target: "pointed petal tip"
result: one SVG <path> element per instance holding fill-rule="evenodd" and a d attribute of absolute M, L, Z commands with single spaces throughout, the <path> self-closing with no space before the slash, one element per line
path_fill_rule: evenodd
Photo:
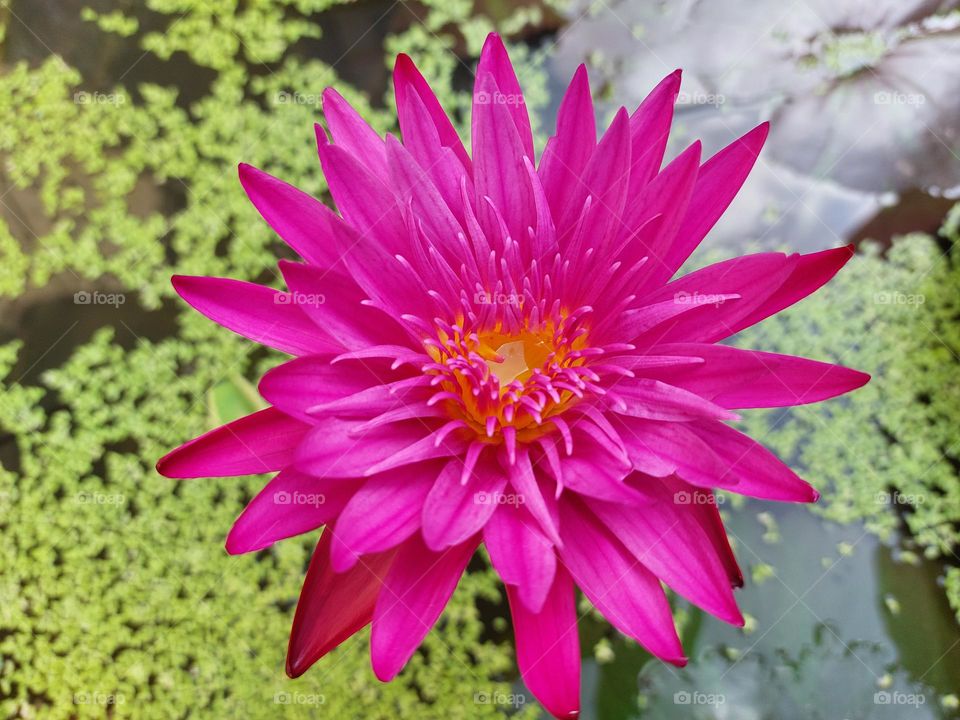
<path fill-rule="evenodd" d="M 677 667 L 682 668 L 686 666 L 690 660 L 685 656 L 682 655 L 677 657 L 671 658 L 664 658 L 665 661 Z"/>
<path fill-rule="evenodd" d="M 294 656 L 292 647 L 288 649 L 288 654 L 285 665 L 285 672 L 290 679 L 295 679 L 303 675 L 310 666 L 310 664 L 304 662 L 303 658 Z"/>

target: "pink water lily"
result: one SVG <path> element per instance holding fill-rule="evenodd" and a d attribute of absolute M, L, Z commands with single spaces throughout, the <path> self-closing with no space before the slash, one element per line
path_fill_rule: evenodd
<path fill-rule="evenodd" d="M 371 656 L 375 675 L 386 682 L 399 673 L 440 615 L 480 543 L 506 586 L 522 680 L 552 715 L 569 719 L 579 712 L 580 662 L 575 587 L 620 631 L 663 660 L 682 666 L 685 660 L 663 585 L 720 619 L 742 625 L 732 588 L 743 584 L 713 497 L 715 488 L 774 501 L 811 502 L 818 493 L 761 445 L 729 425 L 740 409 L 792 406 L 824 400 L 864 385 L 868 375 L 825 362 L 732 347 L 719 342 L 799 301 L 827 282 L 853 254 L 849 246 L 801 256 L 765 252 L 729 260 L 672 279 L 736 195 L 760 152 L 768 127 L 761 124 L 702 164 L 698 142 L 661 168 L 680 80 L 679 70 L 664 79 L 633 114 L 621 108 L 598 141 L 586 69 L 579 67 L 559 108 L 556 130 L 536 164 L 531 126 L 516 75 L 499 36 L 488 37 L 477 68 L 469 153 L 412 60 L 401 54 L 393 72 L 402 141 L 377 135 L 333 89 L 323 95 L 327 131 L 317 128 L 320 161 L 339 215 L 303 192 L 247 165 L 240 166 L 241 184 L 266 221 L 305 261 L 279 263 L 288 292 L 224 278 L 174 277 L 175 290 L 198 311 L 244 337 L 297 357 L 265 374 L 258 388 L 270 407 L 204 434 L 166 455 L 157 466 L 162 475 L 182 478 L 277 473 L 238 518 L 226 541 L 229 553 L 246 553 L 324 526 L 304 583 L 290 638 L 287 671 L 293 677 L 372 621 Z"/>

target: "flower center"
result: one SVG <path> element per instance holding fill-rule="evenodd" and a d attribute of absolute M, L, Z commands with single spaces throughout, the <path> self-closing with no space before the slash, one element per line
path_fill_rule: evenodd
<path fill-rule="evenodd" d="M 451 326 L 438 320 L 436 336 L 428 338 L 424 344 L 433 361 L 423 370 L 434 376 L 433 384 L 439 389 L 430 401 L 431 405 L 440 403 L 452 419 L 460 422 L 484 441 L 497 442 L 504 438 L 528 443 L 559 425 L 558 415 L 584 397 L 585 393 L 598 378 L 584 363 L 592 352 L 587 343 L 587 332 L 579 320 L 580 315 L 574 313 L 555 321 L 543 322 L 534 327 L 504 328 L 502 324 L 490 329 L 471 332 L 465 330 L 462 321 Z"/>

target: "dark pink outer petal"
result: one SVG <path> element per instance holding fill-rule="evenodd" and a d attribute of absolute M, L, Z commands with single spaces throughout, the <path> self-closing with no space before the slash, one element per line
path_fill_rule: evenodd
<path fill-rule="evenodd" d="M 725 488 L 730 480 L 736 484 L 728 486 L 730 490 L 739 494 L 770 500 L 792 502 L 815 502 L 819 497 L 817 491 L 798 476 L 771 452 L 748 436 L 720 422 L 690 423 L 691 430 L 707 443 L 726 468 L 725 477 L 716 484 Z"/>
<path fill-rule="evenodd" d="M 310 426 L 285 414 L 274 408 L 267 408 L 207 432 L 172 451 L 158 461 L 156 470 L 162 475 L 173 478 L 223 477 L 259 474 L 280 470 L 290 464 L 297 446 L 306 434 Z"/>
<path fill-rule="evenodd" d="M 248 164 L 240 163 L 239 168 L 240 181 L 250 200 L 267 222 L 288 245 L 309 262 L 323 268 L 337 267 L 340 256 L 338 248 L 343 243 L 335 239 L 342 231 L 342 221 L 326 206 L 311 196 L 288 184 Z"/>
<path fill-rule="evenodd" d="M 437 620 L 450 598 L 478 544 L 476 538 L 438 552 L 433 552 L 426 547 L 418 535 L 399 548 L 394 562 L 385 578 L 374 612 L 371 639 L 371 658 L 374 671 L 380 680 L 386 682 L 393 679 L 401 670 Z"/>
<path fill-rule="evenodd" d="M 338 343 L 326 337 L 292 300 L 290 294 L 252 283 L 225 278 L 186 276 L 175 275 L 172 279 L 173 287 L 185 301 L 201 313 L 220 325 L 253 341 L 293 355 L 323 354 L 336 353 L 341 349 Z"/>
<path fill-rule="evenodd" d="M 651 370 L 650 374 L 664 381 L 695 393 L 723 407 L 732 409 L 781 407 L 801 405 L 829 399 L 861 387 L 870 379 L 870 375 L 841 366 L 799 357 L 712 344 L 677 343 L 657 345 L 657 352 L 704 358 L 704 364 Z"/>
<path fill-rule="evenodd" d="M 610 503 L 591 502 L 591 507 L 603 523 L 627 547 L 637 560 L 680 595 L 712 614 L 734 625 L 743 626 L 743 618 L 736 604 L 721 556 L 716 553 L 709 535 L 700 524 L 696 515 L 688 512 L 691 496 L 665 493 L 658 503 L 639 508 L 629 508 Z"/>
<path fill-rule="evenodd" d="M 516 640 L 518 665 L 525 684 L 547 710 L 556 718 L 566 719 L 578 717 L 581 663 L 574 590 L 573 584 L 567 571 L 562 566 L 557 568 L 556 577 L 543 605 L 537 612 L 533 612 L 520 598 L 521 591 L 509 584 L 506 588 L 512 615 Z"/>
<path fill-rule="evenodd" d="M 359 481 L 328 481 L 301 474 L 291 468 L 287 468 L 274 477 L 246 507 L 234 524 L 226 540 L 226 548 L 229 554 L 241 554 L 260 550 L 280 540 L 314 530 L 336 518 L 358 487 Z"/>
<path fill-rule="evenodd" d="M 613 626 L 645 647 L 649 652 L 672 664 L 683 666 L 686 662 L 674 624 L 672 612 L 659 581 L 650 571 L 643 567 L 611 532 L 599 522 L 595 516 L 574 498 L 561 501 L 561 526 L 568 541 L 560 551 L 560 558 L 588 599 Z"/>
<path fill-rule="evenodd" d="M 312 664 L 370 622 L 383 579 L 393 561 L 394 551 L 366 556 L 348 572 L 334 573 L 330 561 L 330 542 L 332 533 L 325 529 L 314 551 L 297 606 L 288 648 L 286 667 L 287 674 L 294 678 L 303 674 Z"/>

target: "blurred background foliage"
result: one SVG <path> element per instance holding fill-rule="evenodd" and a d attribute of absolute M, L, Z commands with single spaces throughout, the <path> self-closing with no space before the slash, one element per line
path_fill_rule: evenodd
<path fill-rule="evenodd" d="M 251 556 L 229 558 L 221 547 L 226 531 L 264 477 L 174 483 L 155 474 L 154 460 L 184 440 L 251 410 L 259 401 L 250 382 L 281 359 L 222 330 L 174 300 L 169 280 L 173 273 L 223 275 L 280 285 L 274 262 L 289 253 L 261 220 L 236 181 L 236 163 L 248 162 L 322 197 L 326 190 L 313 147 L 322 88 L 334 84 L 380 132 L 396 131 L 388 72 L 397 51 L 412 55 L 464 128 L 473 64 L 486 33 L 496 28 L 508 37 L 535 119 L 557 104 L 555 49 L 578 40 L 561 29 L 582 12 L 571 3 L 423 0 L 415 4 L 318 0 L 4 1 L 0 3 L 0 378 L 0 718 L 253 718 L 536 717 L 540 714 L 516 681 L 509 621 L 498 585 L 483 558 L 477 558 L 436 630 L 397 681 L 383 686 L 371 675 L 364 639 L 353 639 L 295 682 L 284 677 L 283 660 L 292 612 L 315 536 L 290 540 Z M 737 340 L 748 346 L 836 360 L 874 374 L 874 382 L 849 398 L 793 411 L 747 413 L 746 426 L 825 491 L 810 533 L 827 521 L 869 530 L 891 557 L 880 569 L 884 620 L 903 628 L 892 610 L 909 601 L 908 567 L 929 569 L 929 587 L 911 614 L 940 620 L 929 633 L 952 641 L 960 608 L 960 450 L 956 429 L 960 420 L 960 266 L 957 210 L 938 228 L 947 204 L 941 197 L 910 235 L 866 244 L 840 277 L 817 296 Z M 588 717 L 656 716 L 659 690 L 643 674 L 647 657 L 589 616 L 583 626 Z M 880 665 L 900 668 L 907 683 L 935 688 L 938 714 L 953 712 L 957 687 L 922 670 L 938 657 L 930 649 L 912 664 L 894 630 Z M 776 572 L 762 554 L 739 548 L 756 586 Z M 681 603 L 676 613 L 694 653 L 703 618 Z M 691 673 L 736 661 L 712 648 Z M 594 83 L 599 99 L 629 95 L 609 79 Z M 764 542 L 775 542 L 776 516 L 760 515 Z M 732 504 L 724 513 L 755 519 L 759 506 Z M 749 626 L 722 641 L 753 648 Z M 814 640 L 813 661 L 840 654 Z M 837 244 L 830 236 L 806 238 L 817 248 Z M 892 687 L 884 670 L 867 687 Z M 681 115 L 680 136 L 697 124 Z M 838 559 L 856 542 L 836 542 Z M 722 243 L 703 255 L 731 253 Z"/>

